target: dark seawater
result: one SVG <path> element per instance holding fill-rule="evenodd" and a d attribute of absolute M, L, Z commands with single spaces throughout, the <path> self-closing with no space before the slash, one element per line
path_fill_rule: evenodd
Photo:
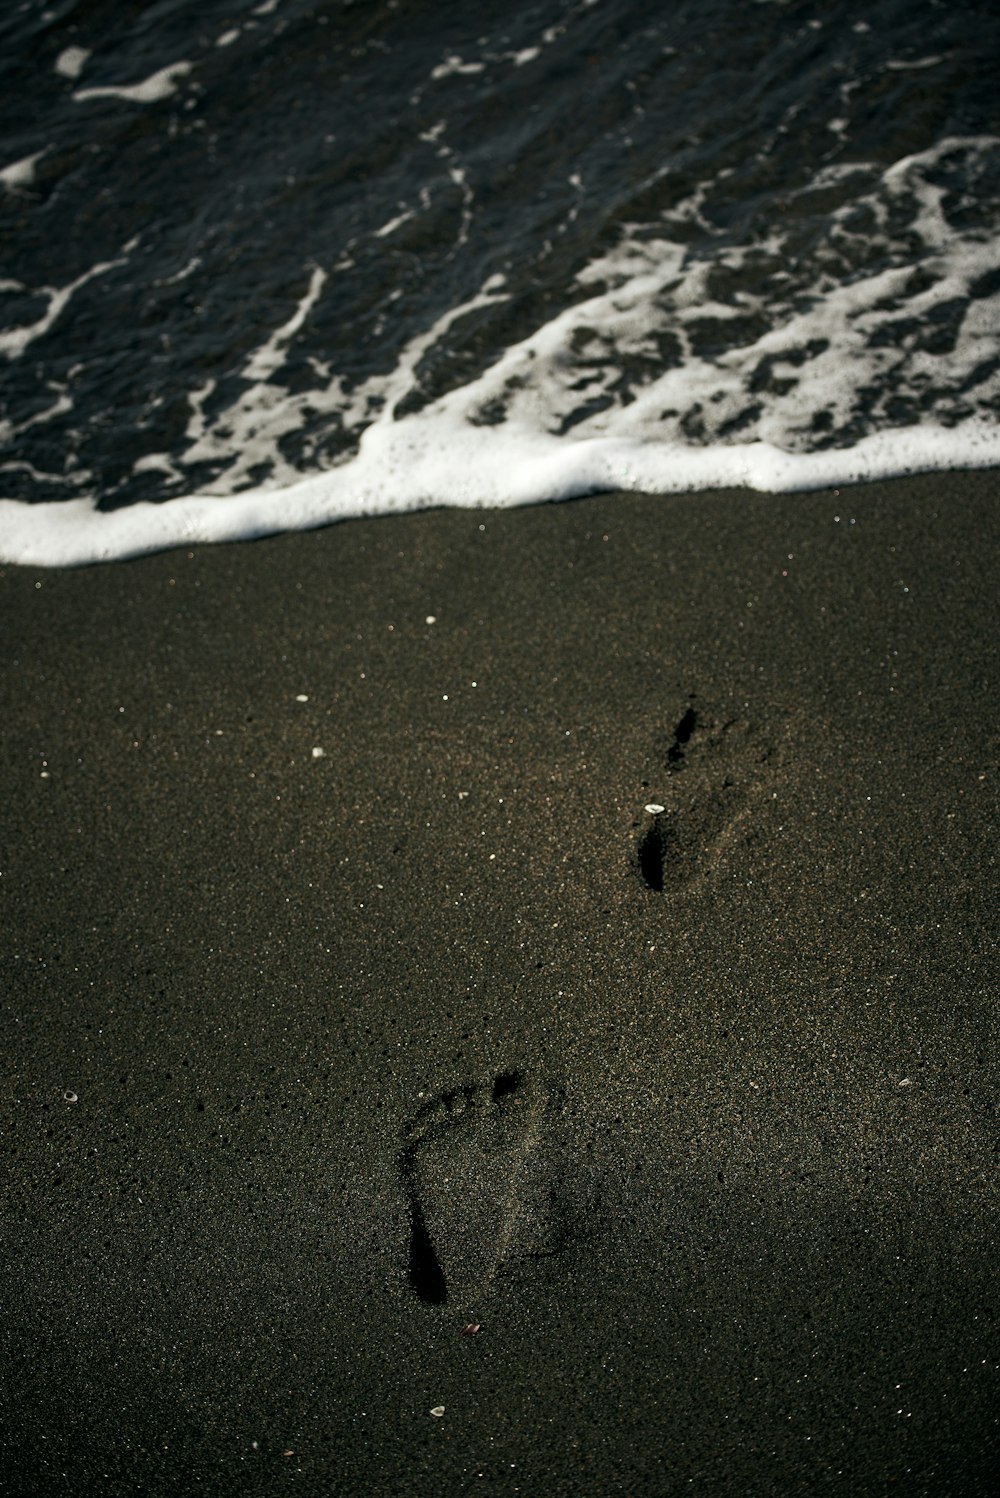
<path fill-rule="evenodd" d="M 350 466 L 366 427 L 408 422 L 411 444 L 440 447 L 465 430 L 575 443 L 601 437 L 646 450 L 658 443 L 709 452 L 762 441 L 790 453 L 849 450 L 876 432 L 995 432 L 1000 382 L 1000 6 L 906 0 L 840 5 L 703 0 L 656 6 L 629 0 L 484 6 L 396 0 L 160 0 L 25 0 L 0 18 L 0 205 L 3 257 L 0 273 L 0 497 L 34 503 L 84 498 L 106 512 L 144 500 L 287 486 L 304 476 Z M 406 465 L 371 458 L 363 487 L 369 511 Z M 429 473 L 421 490 L 389 503 L 448 502 L 446 476 Z M 495 482 L 492 500 L 542 498 L 527 479 L 510 496 Z M 24 518 L 5 505 L 0 534 Z M 959 442 L 940 461 L 962 463 Z"/>

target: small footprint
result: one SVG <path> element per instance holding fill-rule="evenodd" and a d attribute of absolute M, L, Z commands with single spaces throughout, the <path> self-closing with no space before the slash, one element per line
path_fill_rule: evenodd
<path fill-rule="evenodd" d="M 637 845 L 637 873 L 648 888 L 658 894 L 683 889 L 705 876 L 715 864 L 719 851 L 745 820 L 750 806 L 767 782 L 774 759 L 774 747 L 746 721 L 710 716 L 692 699 L 671 733 L 663 760 L 665 787 L 659 803 Z"/>
<path fill-rule="evenodd" d="M 400 1166 L 410 1213 L 408 1280 L 412 1290 L 423 1303 L 431 1305 L 460 1302 L 472 1311 L 504 1263 L 514 1256 L 551 1251 L 536 1206 L 538 1153 L 545 1120 L 552 1120 L 560 1105 L 560 1091 L 548 1084 L 530 1085 L 518 1070 L 497 1074 L 487 1086 L 468 1084 L 442 1094 L 422 1106 L 405 1132 Z"/>

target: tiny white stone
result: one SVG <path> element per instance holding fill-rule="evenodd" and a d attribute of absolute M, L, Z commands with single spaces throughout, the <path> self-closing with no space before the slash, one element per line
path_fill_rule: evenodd
<path fill-rule="evenodd" d="M 436 616 L 432 615 L 427 615 L 424 622 L 428 625 L 434 625 L 437 621 Z"/>
<path fill-rule="evenodd" d="M 657 803 L 647 803 L 644 808 L 646 812 L 652 815 L 656 815 L 664 811 L 664 806 Z"/>
<path fill-rule="evenodd" d="M 295 700 L 302 703 L 307 702 L 309 699 L 306 694 L 297 694 Z"/>
<path fill-rule="evenodd" d="M 312 759 L 319 759 L 325 756 L 325 750 L 319 746 L 315 746 L 312 750 Z"/>
<path fill-rule="evenodd" d="M 431 1408 L 430 1415 L 436 1418 L 441 1418 L 445 1412 L 445 1408 L 442 1404 Z"/>

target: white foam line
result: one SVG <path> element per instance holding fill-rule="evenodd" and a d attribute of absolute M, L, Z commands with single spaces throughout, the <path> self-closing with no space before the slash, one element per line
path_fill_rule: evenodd
<path fill-rule="evenodd" d="M 485 69 L 485 64 L 481 62 L 465 63 L 459 55 L 451 55 L 433 69 L 430 75 L 433 80 L 437 81 L 453 75 L 469 75 L 482 73 Z"/>
<path fill-rule="evenodd" d="M 389 236 L 396 230 L 415 216 L 415 210 L 407 210 L 390 219 L 374 232 L 374 238 L 384 238 Z"/>
<path fill-rule="evenodd" d="M 0 418 L 0 446 L 6 446 L 17 437 L 35 426 L 49 422 L 73 409 L 74 404 L 67 392 L 67 387 L 49 382 L 48 389 L 57 397 L 51 406 L 34 414 L 18 425 L 7 418 Z"/>
<path fill-rule="evenodd" d="M 436 156 L 444 162 L 448 176 L 461 193 L 462 201 L 461 219 L 455 242 L 449 254 L 449 259 L 468 241 L 474 195 L 457 152 L 444 141 L 445 122 L 441 121 L 427 131 L 421 133 L 420 140 L 436 147 Z"/>
<path fill-rule="evenodd" d="M 177 81 L 191 72 L 193 64 L 183 60 L 160 69 L 141 83 L 128 86 L 104 86 L 75 90 L 72 96 L 75 102 L 84 102 L 95 99 L 114 98 L 137 103 L 151 103 L 170 97 L 177 91 L 178 85 Z"/>
<path fill-rule="evenodd" d="M 890 60 L 885 65 L 888 71 L 897 71 L 921 70 L 939 65 L 944 59 L 943 55 L 935 55 L 915 60 Z"/>
<path fill-rule="evenodd" d="M 200 256 L 195 255 L 191 257 L 183 268 L 174 274 L 153 282 L 159 286 L 167 286 L 176 284 L 183 280 L 200 268 L 202 261 Z"/>
<path fill-rule="evenodd" d="M 14 460 L 0 464 L 0 473 L 11 473 L 15 472 L 26 473 L 35 483 L 47 483 L 63 487 L 67 487 L 67 475 L 63 473 L 51 473 L 40 470 L 26 460 Z M 73 474 L 73 480 L 79 479 L 80 475 Z"/>
<path fill-rule="evenodd" d="M 102 512 L 88 498 L 38 505 L 12 500 L 0 501 L 0 561 L 25 565 L 71 566 L 132 557 L 178 546 L 241 540 L 318 527 L 342 519 L 415 510 L 445 503 L 452 507 L 504 507 L 574 498 L 596 492 L 621 490 L 665 494 L 717 488 L 750 488 L 767 493 L 793 492 L 914 473 L 1000 465 L 1000 432 L 992 428 L 907 428 L 874 434 L 851 448 L 792 454 L 763 442 L 706 449 L 608 439 L 570 440 L 503 429 L 452 431 L 445 416 L 442 425 L 418 417 L 368 428 L 356 461 L 283 490 L 254 490 L 226 499 L 202 495 Z"/>
<path fill-rule="evenodd" d="M 244 379 L 260 382 L 269 379 L 284 362 L 288 343 L 301 328 L 320 295 L 326 280 L 326 274 L 320 267 L 314 267 L 308 288 L 292 316 L 259 348 L 251 355 L 242 372 Z"/>
<path fill-rule="evenodd" d="M 21 356 L 26 348 L 49 330 L 61 314 L 75 293 L 89 281 L 125 263 L 129 252 L 139 240 L 135 238 L 125 246 L 121 256 L 111 261 L 97 263 L 75 280 L 62 288 L 41 287 L 33 290 L 37 294 L 49 297 L 49 306 L 42 318 L 28 326 L 0 332 L 0 353 L 13 360 Z M 32 289 L 22 286 L 18 288 L 27 291 Z"/>

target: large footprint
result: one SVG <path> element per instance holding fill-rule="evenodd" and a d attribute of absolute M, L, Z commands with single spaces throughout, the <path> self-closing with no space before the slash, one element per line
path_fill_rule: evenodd
<path fill-rule="evenodd" d="M 435 1097 L 420 1108 L 404 1135 L 401 1168 L 410 1211 L 409 1280 L 413 1292 L 426 1304 L 461 1303 L 472 1313 L 497 1272 L 513 1254 L 540 1252 L 536 1205 L 536 1157 L 544 1120 L 558 1104 L 558 1091 L 547 1085 L 530 1086 L 518 1071 L 498 1074 L 487 1087 L 469 1084 Z"/>
<path fill-rule="evenodd" d="M 685 888 L 704 877 L 715 864 L 719 851 L 745 819 L 751 805 L 769 781 L 774 759 L 774 747 L 743 720 L 712 718 L 693 699 L 673 730 L 665 755 L 666 777 L 662 804 L 654 811 L 637 847 L 637 872 L 651 891 L 668 893 Z"/>

